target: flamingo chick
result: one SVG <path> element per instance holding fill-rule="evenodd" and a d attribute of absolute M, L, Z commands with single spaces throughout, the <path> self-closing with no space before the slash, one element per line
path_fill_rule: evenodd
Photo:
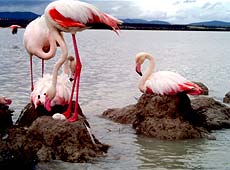
<path fill-rule="evenodd" d="M 136 63 L 136 72 L 143 77 L 139 80 L 138 88 L 139 88 L 141 92 L 145 93 L 165 95 L 174 95 L 181 92 L 185 92 L 188 94 L 194 95 L 198 95 L 202 93 L 202 89 L 196 84 L 188 80 L 182 76 L 174 72 L 168 71 L 163 71 L 153 72 L 155 62 L 153 56 L 150 54 L 145 52 L 141 52 L 137 54 L 135 59 Z M 146 71 L 142 76 L 141 69 L 141 65 L 144 63 L 145 59 L 149 59 L 149 65 Z"/>
<path fill-rule="evenodd" d="M 73 43 L 75 52 L 76 60 L 75 74 L 69 106 L 67 110 L 64 114 L 66 118 L 70 121 L 76 121 L 78 117 L 78 99 L 81 68 L 82 67 L 78 51 L 75 33 L 84 30 L 91 27 L 102 25 L 107 28 L 111 29 L 117 33 L 117 29 L 119 29 L 118 25 L 123 22 L 101 11 L 94 6 L 90 4 L 83 2 L 75 0 L 58 0 L 52 2 L 46 7 L 45 12 L 45 19 L 50 31 L 50 35 L 58 42 L 62 50 L 62 56 L 58 66 L 53 72 L 54 78 L 57 74 L 57 70 L 67 57 L 68 53 L 67 47 L 65 42 L 63 38 L 61 38 L 59 32 L 63 31 L 68 32 L 72 34 Z M 47 91 L 47 95 L 46 102 L 49 103 L 55 95 L 55 82 L 54 85 Z M 73 114 L 71 118 L 71 112 L 72 100 L 74 92 L 76 86 L 76 102 Z"/>

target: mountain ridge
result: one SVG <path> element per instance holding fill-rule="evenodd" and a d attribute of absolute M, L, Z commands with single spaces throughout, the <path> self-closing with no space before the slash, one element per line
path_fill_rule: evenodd
<path fill-rule="evenodd" d="M 128 18 L 124 19 L 119 19 L 124 22 L 121 27 L 121 28 L 128 29 L 152 29 L 173 30 L 225 30 L 229 31 L 230 29 L 230 22 L 221 21 L 215 20 L 211 21 L 197 22 L 185 24 L 172 24 L 168 22 L 160 20 L 148 20 L 136 18 Z M 13 24 L 17 24 L 22 26 L 23 27 L 24 27 L 30 22 L 40 16 L 40 15 L 37 14 L 32 12 L 22 12 L 16 11 L 14 12 L 0 12 L 0 27 L 7 27 Z"/>
<path fill-rule="evenodd" d="M 3 19 L 34 19 L 38 17 L 39 16 L 41 16 L 32 12 L 22 12 L 16 11 L 14 12 L 0 12 L 0 18 Z"/>
<path fill-rule="evenodd" d="M 230 22 L 226 22 L 217 20 L 213 20 L 211 21 L 207 21 L 201 22 L 191 23 L 187 25 L 203 26 L 214 26 L 219 27 L 217 26 L 226 27 L 230 27 Z"/>

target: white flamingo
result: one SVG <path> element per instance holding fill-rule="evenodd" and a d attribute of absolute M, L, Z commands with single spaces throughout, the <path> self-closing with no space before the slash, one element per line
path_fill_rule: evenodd
<path fill-rule="evenodd" d="M 153 56 L 150 54 L 145 52 L 141 52 L 137 54 L 135 59 L 136 63 L 136 72 L 143 77 L 139 81 L 138 87 L 142 93 L 153 93 L 163 95 L 174 95 L 181 92 L 185 92 L 188 94 L 194 95 L 198 95 L 202 93 L 202 89 L 196 84 L 188 80 L 182 76 L 174 72 L 168 71 L 163 71 L 153 72 L 155 62 Z M 141 65 L 144 63 L 145 59 L 149 59 L 149 65 L 146 71 L 142 76 L 141 69 Z"/>

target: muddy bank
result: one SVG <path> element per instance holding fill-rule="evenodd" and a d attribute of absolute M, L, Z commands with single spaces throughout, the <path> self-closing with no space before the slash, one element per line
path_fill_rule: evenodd
<path fill-rule="evenodd" d="M 211 135 L 210 131 L 215 129 L 230 128 L 230 108 L 218 101 L 208 96 L 200 96 L 189 98 L 185 93 L 181 93 L 174 96 L 164 96 L 158 95 L 144 94 L 139 98 L 137 103 L 132 105 L 126 106 L 122 108 L 114 108 L 106 110 L 102 114 L 104 117 L 119 123 L 127 124 L 131 124 L 138 134 L 142 134 L 147 136 L 154 137 L 159 139 L 174 140 L 183 139 L 202 138 L 215 139 L 215 137 Z"/>
<path fill-rule="evenodd" d="M 205 122 L 207 126 L 210 130 L 218 130 L 228 128 L 226 129 L 230 128 L 230 109 L 229 105 L 227 105 L 219 101 L 218 101 L 211 97 L 207 96 L 201 96 L 199 97 L 191 100 L 191 102 L 192 108 L 198 113 L 207 117 Z"/>
<path fill-rule="evenodd" d="M 104 156 L 107 152 L 109 146 L 100 142 L 92 133 L 92 130 L 90 130 L 90 126 L 86 118 L 81 111 L 78 121 L 74 122 L 69 122 L 65 120 L 55 120 L 50 116 L 58 110 L 60 114 L 65 108 L 62 108 L 61 112 L 60 111 L 60 106 L 52 109 L 52 112 L 46 113 L 42 107 L 37 110 L 36 111 L 30 103 L 23 109 L 23 110 L 16 124 L 6 127 L 5 130 L 7 137 L 1 138 L 0 143 L 0 169 L 12 169 L 16 167 L 23 167 L 22 169 L 28 168 L 29 169 L 33 168 L 39 162 L 43 161 L 60 160 L 70 162 L 87 162 L 92 160 L 100 156 Z M 8 118 L 11 118 L 11 114 Z"/>

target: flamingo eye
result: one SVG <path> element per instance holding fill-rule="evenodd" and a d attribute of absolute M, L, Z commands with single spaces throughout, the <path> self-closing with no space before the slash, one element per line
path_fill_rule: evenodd
<path fill-rule="evenodd" d="M 38 95 L 38 99 L 40 99 L 40 95 Z"/>
<path fill-rule="evenodd" d="M 46 95 L 46 93 L 43 94 Z"/>

